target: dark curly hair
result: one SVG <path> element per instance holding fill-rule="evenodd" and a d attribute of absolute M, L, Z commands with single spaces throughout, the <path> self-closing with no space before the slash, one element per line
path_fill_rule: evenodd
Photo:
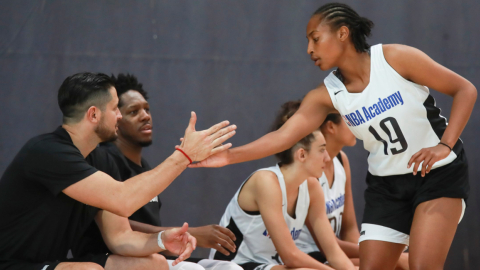
<path fill-rule="evenodd" d="M 146 91 L 143 88 L 143 84 L 138 82 L 138 79 L 134 75 L 127 73 L 128 74 L 119 73 L 116 78 L 113 74 L 112 74 L 111 78 L 114 83 L 119 98 L 119 102 L 118 107 L 122 107 L 123 105 L 121 98 L 121 95 L 130 90 L 134 90 L 140 93 L 145 99 L 146 100 L 148 100 L 148 96 Z"/>
<path fill-rule="evenodd" d="M 272 126 L 271 131 L 278 130 L 290 117 L 294 115 L 299 108 L 301 104 L 301 99 L 296 101 L 290 101 L 283 104 Z M 314 141 L 315 136 L 311 133 L 298 142 L 296 145 L 289 149 L 279 153 L 275 155 L 279 160 L 279 165 L 287 165 L 293 163 L 293 149 L 299 146 L 303 148 L 308 151 L 312 142 Z M 333 123 L 338 125 L 342 120 L 341 115 L 337 113 L 328 114 L 326 118 L 322 124 L 318 129 L 319 130 L 329 121 L 333 122 Z"/>

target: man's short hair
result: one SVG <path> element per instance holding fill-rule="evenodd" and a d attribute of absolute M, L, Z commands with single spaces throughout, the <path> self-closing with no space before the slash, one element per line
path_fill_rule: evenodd
<path fill-rule="evenodd" d="M 60 87 L 58 93 L 58 103 L 63 115 L 63 123 L 66 124 L 78 123 L 84 116 L 90 106 L 95 106 L 103 111 L 106 105 L 112 98 L 109 89 L 114 86 L 114 83 L 108 75 L 101 73 L 96 73 L 85 72 L 72 75 L 66 78 Z"/>
<path fill-rule="evenodd" d="M 145 99 L 146 100 L 148 100 L 147 92 L 143 89 L 143 84 L 139 83 L 136 77 L 136 76 L 126 73 L 128 74 L 119 73 L 116 78 L 113 74 L 111 78 L 114 82 L 115 87 L 117 91 L 117 94 L 119 98 L 119 107 L 123 106 L 121 99 L 121 95 L 130 90 L 134 90 L 140 93 Z"/>

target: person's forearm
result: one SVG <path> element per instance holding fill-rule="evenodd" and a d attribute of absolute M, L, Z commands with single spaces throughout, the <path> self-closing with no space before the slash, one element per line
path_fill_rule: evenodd
<path fill-rule="evenodd" d="M 187 167 L 189 161 L 180 151 L 175 151 L 172 155 L 159 165 L 150 171 L 140 174 L 127 180 L 122 183 L 122 187 L 118 199 L 122 206 L 122 209 L 119 209 L 121 216 L 128 217 L 131 215 L 137 210 L 149 202 L 151 199 L 159 194 L 172 183 L 174 179 L 180 175 Z"/>
<path fill-rule="evenodd" d="M 131 232 L 126 232 L 119 236 L 114 239 L 115 243 L 107 243 L 107 245 L 113 254 L 124 256 L 137 257 L 142 257 L 150 255 L 156 253 L 164 251 L 164 249 L 161 249 L 158 245 L 158 233 L 150 234 L 140 233 L 142 232 L 129 231 Z"/>
<path fill-rule="evenodd" d="M 358 242 L 360 234 L 359 233 L 357 229 L 357 232 L 353 232 L 344 234 L 341 238 L 344 241 L 352 243 L 356 245 L 358 245 Z"/>
<path fill-rule="evenodd" d="M 346 254 L 345 254 L 337 241 L 338 240 L 331 229 L 330 225 L 325 216 L 322 216 L 321 220 L 313 221 L 313 226 L 309 226 L 315 228 L 315 237 L 318 239 L 317 244 L 321 244 L 319 247 L 325 255 L 331 266 L 336 269 L 349 269 L 351 263 Z M 319 224 L 314 223 L 319 222 L 323 223 L 323 226 Z M 329 228 L 329 230 L 323 229 L 321 228 Z"/>
<path fill-rule="evenodd" d="M 227 150 L 229 154 L 228 158 L 229 162 L 227 163 L 232 164 L 259 159 L 278 153 L 287 149 L 295 144 L 299 139 L 297 141 L 297 136 L 293 137 L 286 134 L 282 134 L 279 129 L 278 131 L 271 132 L 256 140 L 248 144 L 238 147 Z"/>
<path fill-rule="evenodd" d="M 287 268 L 304 268 L 324 270 L 331 270 L 332 268 L 316 260 L 307 254 L 299 250 L 297 250 L 287 255 L 280 255 L 284 264 Z"/>
<path fill-rule="evenodd" d="M 341 240 L 337 238 L 337 243 L 338 243 L 340 247 L 347 256 L 349 258 L 359 258 L 359 248 L 358 244 L 356 244 L 346 241 Z"/>
<path fill-rule="evenodd" d="M 356 222 L 353 226 L 353 223 L 350 229 L 346 226 L 345 230 L 343 226 L 340 234 L 340 239 L 344 241 L 352 243 L 358 245 L 358 242 L 360 235 L 358 228 Z"/>
<path fill-rule="evenodd" d="M 132 220 L 129 219 L 129 222 L 131 227 L 133 231 L 136 231 L 146 233 L 156 233 L 167 230 L 172 228 L 174 227 L 161 227 L 155 226 L 148 224 Z"/>
<path fill-rule="evenodd" d="M 453 148 L 459 138 L 465 127 L 469 119 L 473 109 L 477 96 L 477 92 L 474 86 L 470 85 L 471 86 L 457 92 L 453 97 L 452 107 L 449 122 L 447 127 L 441 139 L 441 142 L 445 143 Z"/>

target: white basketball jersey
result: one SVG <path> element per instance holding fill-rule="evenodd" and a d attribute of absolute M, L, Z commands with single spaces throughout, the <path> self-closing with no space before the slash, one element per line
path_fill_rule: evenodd
<path fill-rule="evenodd" d="M 240 191 L 245 183 L 251 176 L 249 176 L 241 186 L 228 205 L 226 210 L 219 224 L 230 229 L 236 236 L 237 251 L 226 256 L 218 252 L 214 249 L 211 249 L 209 259 L 217 259 L 230 260 L 238 264 L 242 264 L 250 262 L 255 262 L 265 264 L 283 264 L 278 254 L 267 230 L 260 214 L 249 214 L 242 210 L 238 203 L 238 198 Z M 282 193 L 282 208 L 284 219 L 288 227 L 293 241 L 297 240 L 304 225 L 305 219 L 307 215 L 310 201 L 307 180 L 300 185 L 294 219 L 287 212 L 287 197 L 284 178 L 278 165 L 272 167 L 261 169 L 271 171 L 275 173 L 278 179 Z"/>
<path fill-rule="evenodd" d="M 446 119 L 440 115 L 440 110 L 435 105 L 435 101 L 429 93 L 428 88 L 406 80 L 393 69 L 384 58 L 382 43 L 371 47 L 371 58 L 370 81 L 367 87 L 360 93 L 349 93 L 341 81 L 333 72 L 326 77 L 324 82 L 334 106 L 339 112 L 355 136 L 364 141 L 364 148 L 370 153 L 368 157 L 369 171 L 372 175 L 381 176 L 396 175 L 412 173 L 412 168 L 407 169 L 408 162 L 413 155 L 423 148 L 435 146 L 439 143 L 447 124 Z M 446 158 L 435 163 L 432 169 L 448 164 L 454 160 L 462 147 L 460 139 L 453 150 Z"/>
<path fill-rule="evenodd" d="M 327 216 L 331 224 L 333 230 L 336 236 L 340 236 L 343 212 L 344 212 L 345 194 L 346 174 L 344 168 L 336 156 L 333 158 L 334 172 L 334 180 L 331 187 L 330 187 L 327 179 L 324 173 L 319 180 L 323 190 L 325 200 Z M 303 228 L 299 238 L 296 244 L 300 250 L 306 253 L 314 252 L 319 250 L 313 238 L 306 225 Z"/>

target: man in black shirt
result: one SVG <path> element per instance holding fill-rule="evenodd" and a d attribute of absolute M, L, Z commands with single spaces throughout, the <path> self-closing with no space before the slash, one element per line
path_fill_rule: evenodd
<path fill-rule="evenodd" d="M 142 156 L 142 149 L 152 144 L 152 119 L 147 93 L 134 75 L 126 74 L 119 74 L 116 78 L 112 76 L 119 99 L 119 108 L 123 118 L 118 123 L 118 137 L 114 142 L 104 143 L 101 147 L 111 154 L 119 170 L 121 180 L 124 181 L 151 169 L 148 163 Z M 235 236 L 229 229 L 216 225 L 209 225 L 201 227 L 189 228 L 188 232 L 196 238 L 198 247 L 213 248 L 227 255 L 235 250 L 234 240 Z M 145 205 L 129 217 L 130 224 L 133 230 L 149 233 L 155 233 L 169 228 L 161 227 L 159 211 L 161 204 L 159 196 L 155 196 Z M 79 247 L 74 249 L 74 255 L 84 255 L 87 250 L 94 250 L 98 253 L 109 252 L 100 236 L 97 227 L 91 226 L 83 239 Z M 221 269 L 225 270 L 242 269 L 233 262 L 211 260 L 198 258 L 190 258 L 186 260 L 197 263 L 207 269 Z M 198 266 L 194 266 L 186 262 L 183 262 L 177 266 L 186 269 L 198 269 Z"/>
<path fill-rule="evenodd" d="M 27 142 L 7 168 L 0 181 L 0 269 L 32 269 L 45 270 L 58 269 L 144 269 L 169 269 L 164 257 L 155 253 L 165 250 L 181 254 L 177 263 L 189 256 L 197 241 L 187 233 L 188 225 L 154 234 L 141 233 L 132 231 L 127 218 L 152 198 L 163 191 L 188 165 L 191 157 L 201 160 L 214 153 L 228 148 L 230 144 L 216 147 L 233 135 L 235 127 L 225 122 L 218 124 L 208 130 L 196 132 L 194 126 L 196 119 L 194 112 L 185 134 L 186 140 L 181 147 L 161 164 L 147 173 L 138 175 L 127 182 L 118 182 L 105 173 L 96 169 L 96 165 L 107 172 L 117 170 L 113 162 L 96 147 L 100 142 L 115 139 L 117 122 L 121 117 L 118 108 L 118 98 L 112 80 L 106 74 L 79 73 L 68 77 L 59 89 L 58 99 L 63 115 L 63 125 L 53 132 L 35 137 Z M 115 255 L 90 255 L 67 262 L 65 258 L 69 249 L 73 247 L 94 218 L 109 248 Z"/>

